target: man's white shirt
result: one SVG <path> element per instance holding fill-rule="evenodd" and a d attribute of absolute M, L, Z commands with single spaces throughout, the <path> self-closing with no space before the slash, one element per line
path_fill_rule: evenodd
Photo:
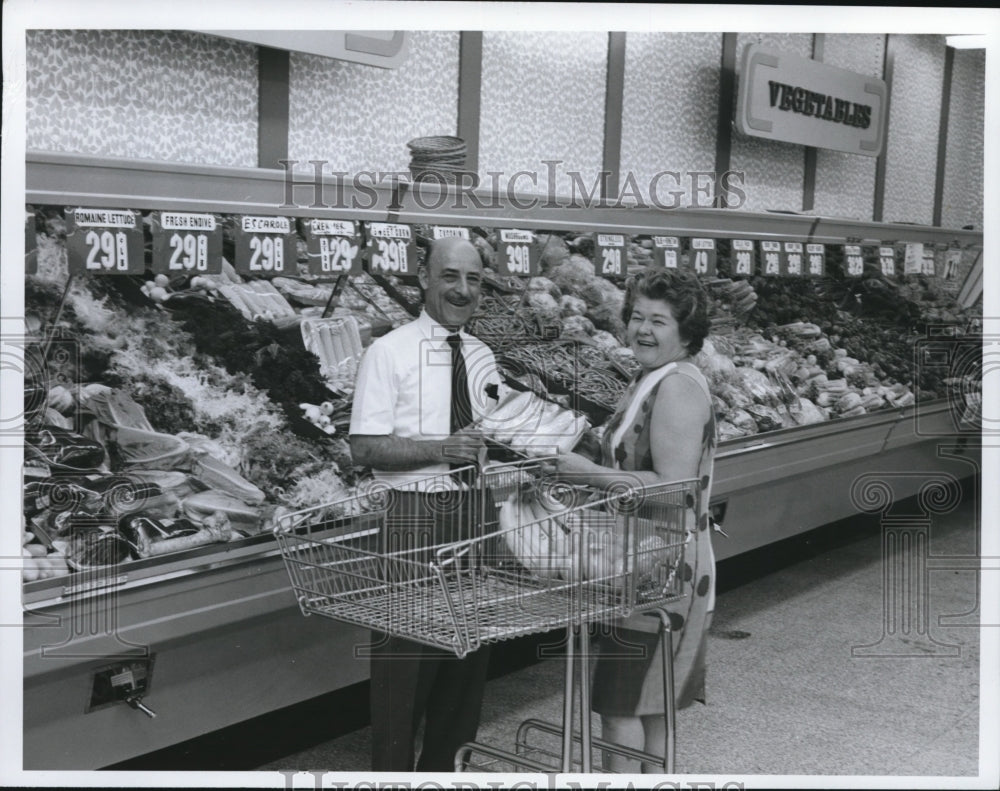
<path fill-rule="evenodd" d="M 450 436 L 451 394 L 451 349 L 446 339 L 452 333 L 423 311 L 418 318 L 373 341 L 361 360 L 355 387 L 350 434 L 383 436 L 392 434 L 413 440 L 439 440 Z M 485 387 L 490 384 L 500 385 L 501 380 L 492 351 L 479 339 L 460 330 L 474 419 L 480 419 L 496 403 L 488 398 Z M 448 473 L 449 464 L 438 464 L 405 471 L 373 470 L 374 477 L 398 489 L 432 475 Z"/>

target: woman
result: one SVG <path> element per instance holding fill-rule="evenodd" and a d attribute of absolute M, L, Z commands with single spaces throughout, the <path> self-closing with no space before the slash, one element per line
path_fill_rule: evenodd
<path fill-rule="evenodd" d="M 714 605 L 714 558 L 710 538 L 708 508 L 716 437 L 714 415 L 706 379 L 692 362 L 708 332 L 707 297 L 694 273 L 681 270 L 652 269 L 628 283 L 623 311 L 628 342 L 642 368 L 608 425 L 602 443 L 601 465 L 575 452 L 559 456 L 555 464 L 557 477 L 606 489 L 624 478 L 632 485 L 698 479 L 702 490 L 691 538 L 685 550 L 684 598 L 667 606 L 673 635 L 676 704 L 679 709 L 704 698 L 705 643 Z M 603 739 L 662 756 L 666 737 L 659 618 L 637 613 L 599 639 L 600 650 L 594 678 L 592 708 L 601 715 Z M 621 772 L 636 772 L 635 762 L 609 754 L 609 768 Z M 656 767 L 643 764 L 643 770 L 657 771 Z"/>

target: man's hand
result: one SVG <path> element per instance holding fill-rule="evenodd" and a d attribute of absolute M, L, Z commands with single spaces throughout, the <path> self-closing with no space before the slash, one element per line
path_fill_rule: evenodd
<path fill-rule="evenodd" d="M 442 460 L 449 463 L 474 464 L 480 461 L 482 451 L 486 448 L 481 429 L 464 428 L 441 441 Z"/>

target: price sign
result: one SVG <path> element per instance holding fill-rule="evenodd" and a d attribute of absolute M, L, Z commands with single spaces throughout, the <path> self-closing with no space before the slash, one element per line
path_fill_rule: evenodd
<path fill-rule="evenodd" d="M 958 280 L 960 270 L 962 262 L 962 250 L 958 249 L 949 249 L 947 252 L 944 265 L 943 278 L 946 281 L 954 281 Z"/>
<path fill-rule="evenodd" d="M 680 261 L 680 238 L 671 236 L 653 236 L 654 252 L 654 261 L 655 265 L 667 268 L 674 269 L 678 268 Z"/>
<path fill-rule="evenodd" d="M 627 275 L 626 236 L 621 234 L 611 234 L 595 233 L 594 238 L 594 261 L 597 274 L 608 279 L 621 279 Z"/>
<path fill-rule="evenodd" d="M 171 275 L 190 274 L 219 274 L 222 269 L 222 235 L 221 224 L 214 214 L 198 214 L 163 211 L 151 213 L 152 245 L 152 272 Z"/>
<path fill-rule="evenodd" d="M 815 277 L 822 277 L 825 273 L 825 247 L 823 244 L 809 243 L 806 247 L 807 275 Z"/>
<path fill-rule="evenodd" d="M 357 222 L 340 220 L 312 219 L 303 223 L 304 233 L 307 245 L 308 263 L 310 273 L 317 276 L 346 275 L 358 275 L 362 272 L 360 251 L 361 247 L 360 230 Z"/>
<path fill-rule="evenodd" d="M 784 242 L 783 247 L 781 265 L 781 273 L 790 276 L 801 276 L 803 273 L 803 244 L 799 242 Z"/>
<path fill-rule="evenodd" d="M 690 244 L 690 264 L 698 275 L 714 276 L 716 272 L 716 251 L 715 238 L 692 238 Z"/>
<path fill-rule="evenodd" d="M 880 246 L 879 251 L 879 255 L 880 269 L 883 276 L 887 277 L 896 276 L 895 248 L 892 246 Z"/>
<path fill-rule="evenodd" d="M 499 247 L 497 260 L 499 264 L 500 274 L 506 276 L 533 277 L 540 275 L 540 254 L 537 246 L 534 242 L 534 235 L 529 231 L 513 229 L 500 229 L 499 234 Z"/>
<path fill-rule="evenodd" d="M 367 226 L 367 253 L 368 271 L 377 274 L 389 274 L 403 276 L 415 276 L 417 261 L 415 243 L 410 225 L 393 223 L 369 222 Z"/>
<path fill-rule="evenodd" d="M 932 277 L 936 276 L 936 252 L 933 247 L 925 247 L 923 252 L 922 269 L 922 274 L 926 276 Z"/>
<path fill-rule="evenodd" d="M 732 276 L 752 276 L 756 270 L 755 252 L 754 241 L 745 239 L 735 239 L 731 241 L 732 261 Z"/>
<path fill-rule="evenodd" d="M 468 241 L 470 238 L 469 230 L 464 227 L 438 226 L 432 226 L 432 236 L 434 240 L 445 238 L 461 238 Z"/>
<path fill-rule="evenodd" d="M 242 274 L 270 276 L 284 276 L 297 274 L 295 237 L 291 221 L 288 217 L 276 216 L 242 216 L 237 230 L 235 242 L 235 269 Z"/>
<path fill-rule="evenodd" d="M 763 274 L 767 276 L 778 276 L 781 272 L 781 243 L 773 241 L 760 241 L 762 257 L 762 266 Z"/>
<path fill-rule="evenodd" d="M 25 274 L 37 274 L 37 238 L 34 211 L 28 210 L 25 214 Z"/>
<path fill-rule="evenodd" d="M 67 234 L 66 243 L 70 273 L 84 273 L 116 275 L 142 275 L 145 270 L 143 250 L 143 235 L 139 213 L 129 210 L 78 208 L 66 208 Z"/>
<path fill-rule="evenodd" d="M 864 261 L 861 245 L 845 245 L 844 249 L 845 267 L 846 274 L 851 277 L 859 277 L 863 274 L 864 266 Z"/>
<path fill-rule="evenodd" d="M 904 250 L 904 275 L 917 275 L 921 274 L 923 267 L 924 245 L 921 243 L 906 243 Z"/>

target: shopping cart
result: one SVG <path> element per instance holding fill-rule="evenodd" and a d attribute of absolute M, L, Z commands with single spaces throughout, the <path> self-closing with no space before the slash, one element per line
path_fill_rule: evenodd
<path fill-rule="evenodd" d="M 574 765 L 591 772 L 591 747 L 662 763 L 669 773 L 673 763 L 672 651 L 664 650 L 669 734 L 663 759 L 592 739 L 589 730 L 589 686 L 586 623 L 607 623 L 638 608 L 655 608 L 681 596 L 683 559 L 698 491 L 695 480 L 605 492 L 553 483 L 542 474 L 544 458 L 478 468 L 467 467 L 393 488 L 375 483 L 360 487 L 352 498 L 281 516 L 275 532 L 301 612 L 317 614 L 450 651 L 461 657 L 487 643 L 564 628 L 569 632 L 563 725 L 559 727 L 536 721 L 522 723 L 514 754 L 476 743 L 465 744 L 456 755 L 457 770 L 506 771 L 501 761 L 525 771 L 570 771 Z M 573 731 L 575 640 L 580 640 L 581 731 Z M 531 743 L 531 734 L 559 734 L 563 743 L 559 753 Z M 573 758 L 575 744 L 580 744 L 580 758 Z"/>

